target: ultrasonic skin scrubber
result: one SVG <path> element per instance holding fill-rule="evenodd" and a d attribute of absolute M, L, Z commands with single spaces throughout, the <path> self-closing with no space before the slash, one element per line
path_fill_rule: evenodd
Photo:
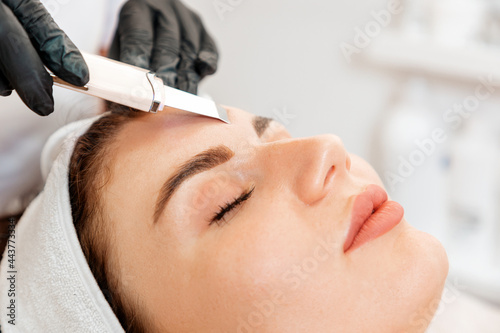
<path fill-rule="evenodd" d="M 146 112 L 155 113 L 169 107 L 217 119 L 229 124 L 226 110 L 218 105 L 213 101 L 164 85 L 162 80 L 153 73 L 148 70 L 122 63 L 100 56 L 83 53 L 84 58 L 89 68 L 90 78 L 89 82 L 83 87 L 74 86 L 60 79 L 49 71 L 55 85 L 100 98 Z"/>

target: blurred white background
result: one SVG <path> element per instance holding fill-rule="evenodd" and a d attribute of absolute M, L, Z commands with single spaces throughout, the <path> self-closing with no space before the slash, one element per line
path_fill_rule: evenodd
<path fill-rule="evenodd" d="M 286 125 L 293 135 L 304 136 L 322 133 L 336 133 L 343 139 L 348 149 L 362 155 L 367 155 L 370 148 L 368 139 L 382 110 L 392 92 L 399 84 L 397 78 L 391 75 L 384 75 L 375 69 L 348 64 L 338 46 L 344 41 L 353 41 L 354 27 L 363 25 L 371 19 L 370 11 L 374 9 L 385 9 L 386 1 L 287 1 L 283 0 L 269 1 L 219 1 L 190 0 L 185 2 L 198 10 L 218 44 L 221 54 L 220 66 L 216 76 L 207 79 L 203 87 L 212 94 L 215 99 L 223 103 L 236 106 L 255 113 L 272 116 L 285 110 L 294 116 Z M 218 2 L 234 9 L 222 13 L 215 8 Z"/>

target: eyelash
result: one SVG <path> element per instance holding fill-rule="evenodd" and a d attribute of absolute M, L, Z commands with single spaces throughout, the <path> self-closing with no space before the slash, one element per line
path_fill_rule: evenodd
<path fill-rule="evenodd" d="M 219 227 L 221 222 L 221 221 L 226 222 L 224 218 L 225 215 L 242 204 L 244 202 L 249 199 L 252 195 L 255 188 L 256 187 L 252 187 L 252 188 L 246 191 L 236 198 L 231 202 L 229 202 L 222 206 L 219 206 L 220 210 L 212 217 L 209 223 L 210 226 L 214 223 L 216 223 Z"/>

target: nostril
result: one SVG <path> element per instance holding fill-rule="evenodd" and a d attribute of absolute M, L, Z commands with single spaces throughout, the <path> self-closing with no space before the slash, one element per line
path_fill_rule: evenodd
<path fill-rule="evenodd" d="M 335 166 L 332 166 L 327 173 L 324 181 L 324 186 L 329 182 L 331 178 L 334 174 L 335 170 Z"/>

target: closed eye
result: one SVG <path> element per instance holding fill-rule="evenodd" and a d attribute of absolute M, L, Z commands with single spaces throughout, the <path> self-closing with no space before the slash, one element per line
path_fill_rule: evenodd
<path fill-rule="evenodd" d="M 220 208 L 218 212 L 213 215 L 209 222 L 209 226 L 215 223 L 220 226 L 220 223 L 223 222 L 227 223 L 227 220 L 225 218 L 226 214 L 227 214 L 239 206 L 251 197 L 254 191 L 255 187 L 252 188 L 244 192 L 238 197 L 222 206 L 218 207 Z"/>

